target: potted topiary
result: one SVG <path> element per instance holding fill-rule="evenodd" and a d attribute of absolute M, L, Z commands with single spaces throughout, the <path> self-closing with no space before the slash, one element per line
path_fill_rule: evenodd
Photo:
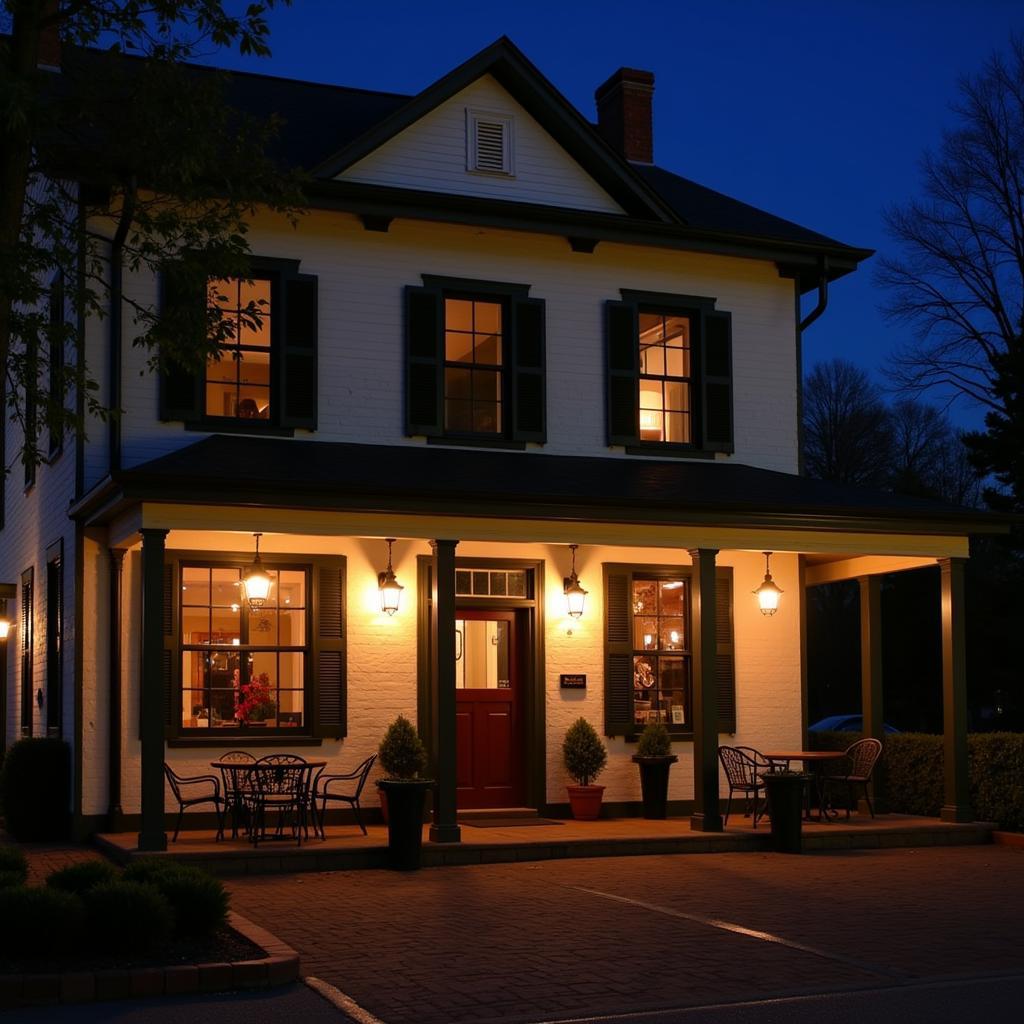
<path fill-rule="evenodd" d="M 632 760 L 639 765 L 641 781 L 644 819 L 665 819 L 667 815 L 667 797 L 670 766 L 678 760 L 677 756 L 671 753 L 671 738 L 665 725 L 660 723 L 649 723 L 641 734 Z"/>
<path fill-rule="evenodd" d="M 414 870 L 420 867 L 425 795 L 433 783 L 418 777 L 427 765 L 426 751 L 411 721 L 400 715 L 388 728 L 380 744 L 378 754 L 380 763 L 387 776 L 376 784 L 386 799 L 389 840 L 388 864 L 395 870 Z"/>
<path fill-rule="evenodd" d="M 578 820 L 596 820 L 600 814 L 604 786 L 593 785 L 592 781 L 600 774 L 607 762 L 606 748 L 594 729 L 586 719 L 580 717 L 567 730 L 563 745 L 563 754 L 566 770 L 578 785 L 567 787 L 570 804 L 574 818 Z"/>

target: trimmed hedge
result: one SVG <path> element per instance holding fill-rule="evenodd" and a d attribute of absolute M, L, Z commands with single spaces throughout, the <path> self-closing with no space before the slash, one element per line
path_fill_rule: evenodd
<path fill-rule="evenodd" d="M 1002 829 L 1024 832 L 1024 733 L 977 733 L 968 735 L 968 768 L 971 806 L 977 820 L 997 822 Z M 939 734 L 899 733 L 884 736 L 883 756 L 886 774 L 886 795 L 890 809 L 896 812 L 937 818 L 944 802 L 944 774 L 943 737 Z M 811 733 L 811 742 L 814 749 L 841 750 L 860 737 L 856 733 Z"/>
<path fill-rule="evenodd" d="M 174 924 L 174 913 L 169 903 L 154 886 L 121 880 L 93 887 L 84 897 L 90 939 L 103 949 L 122 952 L 148 950 L 161 946 L 170 938 Z M 55 893 L 59 890 L 42 890 Z"/>
<path fill-rule="evenodd" d="M 177 934 L 195 936 L 211 934 L 226 923 L 230 897 L 221 881 L 210 873 L 198 868 L 154 858 L 144 858 L 129 865 L 125 870 L 123 878 L 127 881 L 143 884 L 154 888 L 166 898 L 175 913 L 175 930 Z"/>
<path fill-rule="evenodd" d="M 80 897 L 54 889 L 17 886 L 0 890 L 0 953 L 12 957 L 50 957 L 71 951 L 81 942 L 85 933 L 85 911 Z"/>
<path fill-rule="evenodd" d="M 54 871 L 46 878 L 46 885 L 51 888 L 80 895 L 84 894 L 100 885 L 108 884 L 117 880 L 119 876 L 118 872 L 109 862 L 98 860 L 89 860 Z"/>
<path fill-rule="evenodd" d="M 45 841 L 66 839 L 70 832 L 71 767 L 70 746 L 58 738 L 38 737 L 18 740 L 8 750 L 0 777 L 0 801 L 4 809 L 6 829 L 11 836 L 20 841 Z"/>

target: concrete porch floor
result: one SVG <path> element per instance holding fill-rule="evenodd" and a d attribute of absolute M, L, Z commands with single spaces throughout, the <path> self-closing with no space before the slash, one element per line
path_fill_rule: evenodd
<path fill-rule="evenodd" d="M 463 823 L 461 844 L 430 843 L 424 826 L 423 863 L 424 867 L 576 858 L 756 851 L 770 850 L 770 821 L 753 830 L 748 819 L 733 817 L 724 833 L 691 832 L 688 817 L 659 821 L 631 818 L 604 819 L 592 822 L 566 820 L 547 825 L 476 827 Z M 117 862 L 125 863 L 142 856 L 158 856 L 198 865 L 223 876 L 378 868 L 386 866 L 387 830 L 384 825 L 369 825 L 367 837 L 354 825 L 328 826 L 326 840 L 311 838 L 298 846 L 292 841 L 266 841 L 255 847 L 241 837 L 216 841 L 213 830 L 183 832 L 164 854 L 140 854 L 134 833 L 101 834 L 94 839 L 100 849 Z M 894 814 L 871 817 L 854 813 L 848 822 L 842 818 L 832 823 L 803 822 L 804 851 L 989 844 L 995 825 L 988 823 L 949 824 L 936 819 Z"/>

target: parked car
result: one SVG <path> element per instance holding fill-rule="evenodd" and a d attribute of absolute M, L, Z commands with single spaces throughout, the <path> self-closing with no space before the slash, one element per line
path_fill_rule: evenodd
<path fill-rule="evenodd" d="M 862 714 L 848 714 L 828 716 L 809 726 L 808 731 L 815 732 L 833 731 L 840 732 L 862 732 Z M 883 723 L 884 732 L 889 734 L 902 731 L 886 723 Z"/>

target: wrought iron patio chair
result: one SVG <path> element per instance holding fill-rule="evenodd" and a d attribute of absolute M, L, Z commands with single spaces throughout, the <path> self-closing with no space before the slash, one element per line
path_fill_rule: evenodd
<path fill-rule="evenodd" d="M 857 741 L 850 745 L 844 753 L 843 769 L 841 773 L 826 775 L 823 780 L 825 792 L 829 793 L 833 784 L 845 784 L 847 791 L 846 819 L 850 818 L 851 807 L 856 801 L 856 790 L 859 785 L 863 789 L 864 798 L 872 818 L 875 814 L 868 787 L 876 764 L 882 752 L 882 743 L 876 738 L 868 737 Z"/>
<path fill-rule="evenodd" d="M 223 817 L 225 806 L 225 800 L 221 793 L 220 781 L 214 775 L 206 775 L 191 777 L 179 776 L 165 761 L 164 766 L 165 777 L 178 804 L 178 815 L 172 841 L 176 843 L 186 808 L 212 802 L 216 811 L 218 826 L 216 837 L 217 842 L 223 838 Z"/>
<path fill-rule="evenodd" d="M 351 772 L 325 775 L 319 775 L 315 781 L 311 800 L 313 812 L 314 828 L 321 838 L 325 838 L 325 815 L 328 802 L 346 802 L 352 809 L 356 822 L 365 836 L 367 831 L 360 814 L 360 797 L 370 772 L 377 758 L 377 754 L 372 754 Z M 341 791 L 333 789 L 334 785 L 343 782 L 351 783 Z M 319 813 L 316 806 L 318 799 L 320 803 Z"/>
<path fill-rule="evenodd" d="M 273 754 L 259 759 L 250 769 L 253 781 L 252 811 L 253 819 L 250 836 L 254 845 L 267 838 L 267 811 L 277 814 L 276 827 L 273 832 L 274 838 L 284 838 L 286 823 L 297 843 L 301 845 L 308 804 L 309 767 L 305 759 L 297 755 Z"/>
<path fill-rule="evenodd" d="M 221 764 L 220 770 L 222 778 L 226 805 L 231 814 L 232 838 L 237 838 L 240 822 L 244 830 L 248 829 L 250 821 L 249 800 L 253 787 L 249 766 L 256 764 L 256 757 L 247 751 L 233 750 L 222 755 L 217 759 Z"/>
<path fill-rule="evenodd" d="M 729 790 L 724 825 L 728 824 L 734 793 L 742 793 L 744 800 L 744 816 L 752 816 L 754 829 L 756 829 L 758 820 L 764 813 L 761 803 L 761 795 L 765 789 L 762 776 L 771 770 L 771 763 L 757 749 L 746 747 L 720 746 L 718 750 L 719 758 L 726 775 Z"/>

